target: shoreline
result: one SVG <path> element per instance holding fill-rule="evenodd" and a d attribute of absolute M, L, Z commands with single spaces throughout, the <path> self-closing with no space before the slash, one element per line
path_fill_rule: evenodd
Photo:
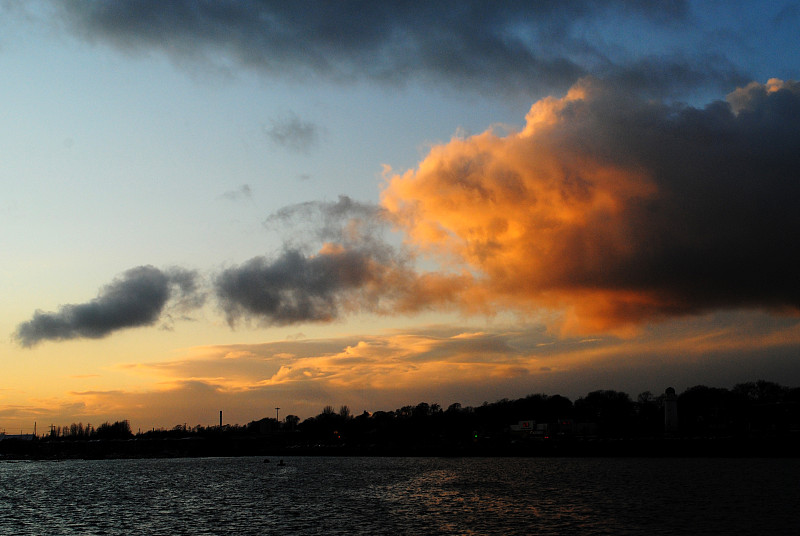
<path fill-rule="evenodd" d="M 688 457 L 725 458 L 800 458 L 800 435 L 764 438 L 603 438 L 538 440 L 512 443 L 481 442 L 453 445 L 318 444 L 314 445 L 296 444 L 276 445 L 272 438 L 245 437 L 220 440 L 216 438 L 174 438 L 82 441 L 8 440 L 0 442 L 0 461 L 13 460 L 32 460 L 178 458 L 262 456 L 267 457 L 294 456 L 326 457 L 498 457 L 600 457 L 679 458 Z"/>

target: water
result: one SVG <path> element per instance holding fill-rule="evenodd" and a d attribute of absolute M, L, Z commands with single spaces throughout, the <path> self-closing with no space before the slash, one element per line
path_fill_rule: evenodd
<path fill-rule="evenodd" d="M 285 467 L 256 458 L 166 459 L 42 462 L 0 462 L 0 534 L 93 534 L 100 535 L 159 534 L 436 535 L 611 534 L 800 534 L 800 459 L 727 459 L 379 458 L 285 457 Z"/>

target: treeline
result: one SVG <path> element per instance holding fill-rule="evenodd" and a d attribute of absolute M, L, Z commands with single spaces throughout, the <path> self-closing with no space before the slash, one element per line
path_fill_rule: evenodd
<path fill-rule="evenodd" d="M 338 452 L 360 454 L 444 454 L 497 453 L 530 454 L 565 453 L 592 454 L 585 446 L 622 440 L 639 445 L 643 439 L 651 444 L 675 439 L 740 441 L 760 442 L 790 438 L 794 445 L 800 438 L 800 388 L 788 388 L 773 382 L 759 381 L 739 384 L 730 389 L 694 385 L 677 396 L 678 428 L 665 432 L 665 395 L 643 392 L 633 398 L 627 393 L 611 390 L 594 391 L 574 401 L 559 395 L 534 394 L 515 400 L 504 399 L 472 407 L 454 403 L 445 408 L 436 403 L 423 402 L 389 411 L 364 412 L 354 416 L 348 406 L 325 406 L 318 415 L 302 420 L 291 414 L 281 422 L 273 418 L 265 418 L 242 425 L 176 427 L 132 434 L 127 421 L 101 424 L 97 429 L 79 424 L 52 430 L 43 440 L 47 443 L 75 444 L 84 439 L 136 439 L 138 443 L 127 446 L 116 440 L 117 447 L 132 455 L 234 455 L 242 454 Z"/>
<path fill-rule="evenodd" d="M 91 424 L 73 423 L 68 426 L 51 426 L 50 431 L 45 437 L 54 440 L 60 439 L 67 440 L 98 440 L 131 439 L 133 436 L 128 420 L 118 421 L 113 423 L 105 422 L 95 429 Z"/>
<path fill-rule="evenodd" d="M 456 402 L 445 409 L 436 404 L 422 403 L 397 409 L 352 417 L 349 408 L 343 406 L 336 412 L 330 405 L 315 417 L 307 419 L 297 426 L 298 431 L 308 439 L 331 443 L 353 441 L 360 443 L 429 445 L 489 441 L 505 442 L 530 438 L 555 440 L 560 437 L 651 438 L 663 437 L 665 432 L 665 395 L 642 392 L 634 399 L 627 393 L 610 390 L 597 390 L 573 401 L 560 395 L 535 394 L 516 400 L 504 399 L 474 407 L 463 407 Z M 681 437 L 761 437 L 800 433 L 800 388 L 787 388 L 775 383 L 761 380 L 739 384 L 731 389 L 709 387 L 701 385 L 689 388 L 677 396 L 678 429 L 674 435 Z M 533 423 L 535 427 L 519 429 L 519 422 Z"/>

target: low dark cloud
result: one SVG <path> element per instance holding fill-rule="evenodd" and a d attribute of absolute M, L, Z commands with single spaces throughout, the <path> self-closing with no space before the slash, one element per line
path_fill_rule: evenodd
<path fill-rule="evenodd" d="M 30 347 L 46 340 L 66 340 L 80 338 L 102 338 L 120 329 L 154 325 L 170 303 L 175 310 L 189 310 L 202 305 L 203 297 L 198 289 L 196 273 L 180 269 L 160 270 L 151 266 L 141 266 L 129 270 L 99 291 L 98 297 L 87 303 L 62 305 L 57 312 L 36 311 L 32 319 L 19 325 L 14 336 L 22 346 Z"/>
<path fill-rule="evenodd" d="M 231 324 L 241 318 L 255 318 L 264 323 L 281 325 L 310 321 L 329 321 L 338 317 L 343 310 L 377 310 L 383 295 L 391 294 L 386 286 L 389 274 L 408 273 L 407 268 L 395 249 L 386 244 L 379 236 L 386 223 L 382 218 L 382 210 L 376 205 L 356 201 L 342 195 L 336 202 L 309 202 L 288 206 L 269 216 L 265 222 L 266 227 L 284 235 L 286 249 L 277 257 L 258 256 L 240 265 L 226 269 L 215 277 L 214 288 L 219 303 Z"/>
<path fill-rule="evenodd" d="M 231 323 L 242 316 L 256 317 L 270 324 L 282 325 L 310 321 L 330 321 L 337 317 L 345 303 L 352 303 L 353 296 L 366 286 L 377 283 L 381 277 L 381 267 L 363 252 L 353 251 L 340 251 L 307 257 L 295 250 L 289 250 L 276 258 L 256 257 L 239 266 L 227 269 L 216 278 L 215 289 L 221 305 Z"/>
<path fill-rule="evenodd" d="M 302 120 L 294 114 L 291 114 L 284 118 L 270 120 L 269 126 L 264 126 L 264 133 L 269 140 L 276 145 L 294 152 L 307 153 L 319 142 L 319 128 L 312 122 Z"/>
<path fill-rule="evenodd" d="M 392 245 L 383 235 L 389 224 L 384 210 L 376 205 L 356 201 L 343 195 L 335 202 L 309 202 L 285 207 L 269 217 L 264 225 L 284 234 L 286 248 L 279 256 L 257 256 L 244 263 L 224 270 L 214 279 L 214 292 L 231 325 L 242 318 L 270 325 L 332 321 L 347 313 L 367 312 L 380 314 L 411 313 L 432 307 L 449 307 L 461 297 L 457 287 L 464 286 L 466 276 L 435 273 L 421 274 L 413 268 L 413 255 L 403 247 Z"/>
<path fill-rule="evenodd" d="M 596 47 L 620 27 L 634 27 L 643 32 L 662 30 L 676 32 L 693 24 L 688 1 L 644 2 L 575 0 L 568 2 L 463 1 L 417 2 L 322 1 L 294 2 L 245 0 L 237 2 L 195 1 L 152 2 L 129 0 L 114 2 L 71 2 L 63 5 L 63 12 L 75 31 L 89 40 L 107 42 L 124 50 L 160 50 L 182 63 L 191 60 L 248 68 L 266 73 L 304 80 L 317 76 L 336 81 L 373 80 L 393 85 L 420 78 L 483 91 L 504 91 L 529 94 L 564 90 L 580 77 L 589 74 L 627 80 L 660 92 L 673 88 L 718 86 L 743 79 L 738 71 L 725 60 L 693 49 L 681 57 L 668 45 L 654 57 L 645 58 L 617 43 L 614 53 Z"/>
<path fill-rule="evenodd" d="M 37 311 L 31 320 L 20 325 L 14 336 L 21 345 L 31 347 L 45 340 L 65 340 L 77 338 L 101 338 L 123 328 L 152 325 L 160 321 L 168 327 L 173 319 L 201 307 L 209 289 L 232 326 L 242 320 L 269 325 L 285 325 L 309 322 L 329 322 L 349 313 L 367 312 L 380 314 L 411 313 L 431 307 L 447 307 L 458 295 L 456 288 L 464 285 L 463 277 L 444 274 L 419 274 L 413 267 L 413 256 L 401 246 L 392 245 L 382 236 L 389 224 L 381 207 L 342 196 L 336 202 L 309 202 L 285 207 L 268 217 L 264 226 L 284 234 L 285 244 L 282 253 L 271 256 L 258 256 L 212 275 L 212 289 L 201 288 L 199 276 L 193 272 L 175 269 L 165 272 L 149 266 L 131 269 L 100 291 L 97 298 L 87 303 L 64 305 L 56 312 Z"/>

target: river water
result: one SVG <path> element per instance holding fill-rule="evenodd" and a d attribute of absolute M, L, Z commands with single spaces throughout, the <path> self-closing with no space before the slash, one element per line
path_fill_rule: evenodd
<path fill-rule="evenodd" d="M 234 458 L 0 462 L 0 534 L 107 535 L 166 534 L 421 535 L 494 535 L 759 534 L 800 534 L 800 459 L 439 458 L 381 458 L 285 457 L 283 467 L 278 459 Z"/>

